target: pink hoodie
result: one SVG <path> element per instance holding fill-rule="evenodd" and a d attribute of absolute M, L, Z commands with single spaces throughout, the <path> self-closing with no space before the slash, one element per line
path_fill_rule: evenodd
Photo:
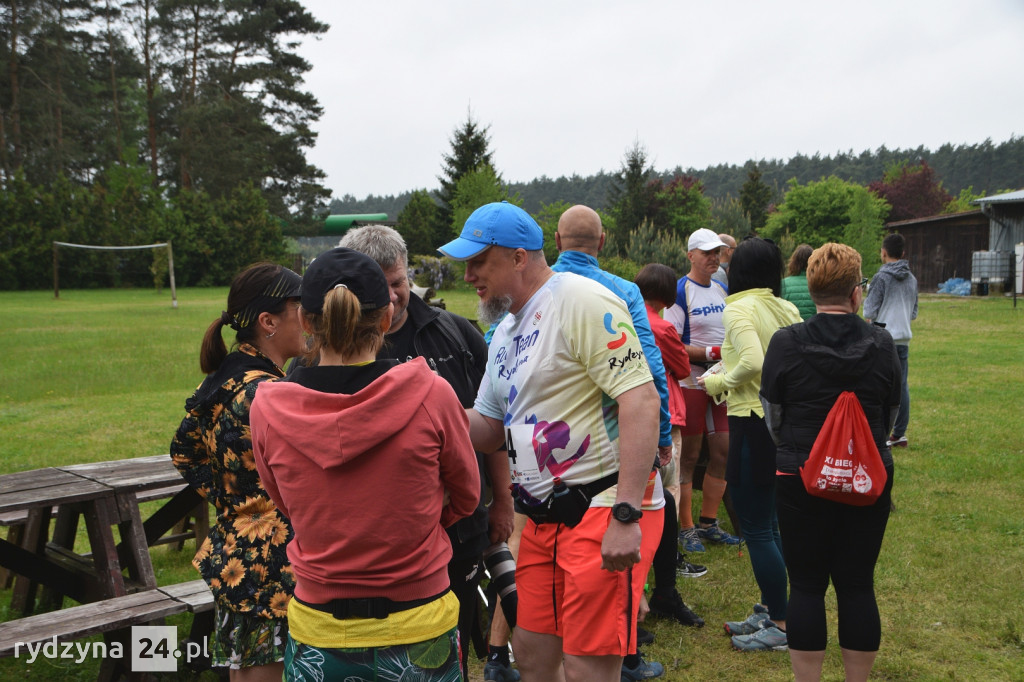
<path fill-rule="evenodd" d="M 336 598 L 387 597 L 400 602 L 436 595 L 448 587 L 447 564 L 453 552 L 444 527 L 475 511 L 481 486 L 476 459 L 469 437 L 467 417 L 449 383 L 429 370 L 422 357 L 392 368 L 355 394 L 319 392 L 290 381 L 267 383 L 258 389 L 249 414 L 255 460 L 264 486 L 279 509 L 293 524 L 295 535 L 287 550 L 296 577 L 296 596 L 309 603 L 324 603 Z M 446 491 L 451 503 L 443 504 Z"/>

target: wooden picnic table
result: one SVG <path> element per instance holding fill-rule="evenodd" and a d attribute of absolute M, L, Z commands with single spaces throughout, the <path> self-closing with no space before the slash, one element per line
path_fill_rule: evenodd
<path fill-rule="evenodd" d="M 48 588 L 48 606 L 60 606 L 59 598 L 66 595 L 82 603 L 103 600 L 157 587 L 148 548 L 205 501 L 185 483 L 167 455 L 56 467 L 0 475 L 0 514 L 23 511 L 28 515 L 18 543 L 0 539 L 0 565 L 16 574 L 11 608 L 27 614 L 34 609 L 37 588 L 41 585 Z M 139 507 L 139 495 L 172 487 L 180 488 L 160 509 L 144 522 Z M 74 548 L 79 518 L 85 521 L 89 547 L 87 552 L 77 553 Z M 118 526 L 121 542 L 117 544 L 112 528 Z M 55 520 L 51 534 L 50 521 L 55 512 Z"/>

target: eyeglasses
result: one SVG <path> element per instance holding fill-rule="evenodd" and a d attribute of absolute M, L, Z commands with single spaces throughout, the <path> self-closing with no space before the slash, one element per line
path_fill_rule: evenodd
<path fill-rule="evenodd" d="M 865 277 L 860 280 L 854 289 L 859 288 L 863 291 L 865 290 L 867 285 L 869 282 L 869 278 Z"/>

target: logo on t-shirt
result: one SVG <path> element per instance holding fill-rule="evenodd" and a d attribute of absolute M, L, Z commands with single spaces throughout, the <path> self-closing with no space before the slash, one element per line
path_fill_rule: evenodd
<path fill-rule="evenodd" d="M 706 316 L 724 312 L 725 307 L 724 303 L 719 305 L 714 305 L 690 308 L 690 313 L 694 316 Z"/>
<path fill-rule="evenodd" d="M 621 329 L 626 331 L 617 332 L 612 327 L 612 322 L 613 318 L 612 313 L 609 312 L 604 314 L 604 327 L 608 333 L 614 335 L 619 334 L 618 338 L 607 343 L 607 348 L 611 350 L 618 349 L 626 343 L 627 339 L 627 332 L 635 338 L 638 338 L 632 326 L 625 322 L 619 322 L 616 326 L 617 329 Z"/>

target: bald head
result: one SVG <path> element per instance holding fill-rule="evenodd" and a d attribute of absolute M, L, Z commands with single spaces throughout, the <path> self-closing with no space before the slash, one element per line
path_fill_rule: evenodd
<path fill-rule="evenodd" d="M 720 248 L 720 263 L 724 268 L 728 269 L 732 254 L 736 247 L 736 241 L 732 235 L 721 233 L 717 236 L 727 246 Z"/>
<path fill-rule="evenodd" d="M 581 205 L 576 205 L 566 210 L 559 219 L 555 237 L 559 252 L 568 250 L 577 251 L 596 257 L 604 243 L 604 235 L 600 217 L 594 209 Z"/>

